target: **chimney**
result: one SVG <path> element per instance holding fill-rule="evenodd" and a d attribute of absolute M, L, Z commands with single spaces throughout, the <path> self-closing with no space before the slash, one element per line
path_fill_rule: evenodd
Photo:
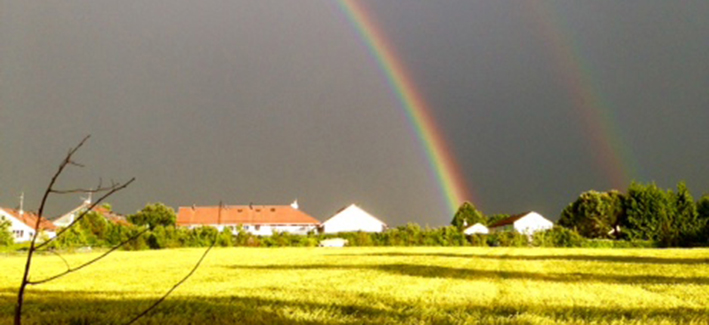
<path fill-rule="evenodd" d="M 297 198 L 290 206 L 294 209 L 298 210 L 299 208 L 299 204 L 298 206 Z"/>
<path fill-rule="evenodd" d="M 19 213 L 20 217 L 22 217 L 24 213 L 23 207 L 24 201 L 24 192 L 22 192 L 20 198 L 20 204 Z"/>

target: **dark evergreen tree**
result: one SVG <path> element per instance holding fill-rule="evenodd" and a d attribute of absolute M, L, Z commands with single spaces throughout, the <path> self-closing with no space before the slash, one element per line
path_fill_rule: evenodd
<path fill-rule="evenodd" d="M 666 245 L 671 246 L 681 245 L 684 246 L 690 245 L 696 242 L 701 231 L 701 226 L 698 216 L 696 205 L 692 196 L 684 182 L 680 182 L 677 187 L 677 192 L 672 197 L 673 208 L 672 210 L 674 219 L 672 223 L 673 225 L 673 230 L 670 237 L 666 238 Z"/>
<path fill-rule="evenodd" d="M 644 185 L 633 182 L 629 187 L 625 202 L 625 213 L 626 217 L 624 221 L 623 233 L 631 239 L 649 240 L 658 241 L 672 233 L 672 224 L 673 214 L 671 201 L 668 193 L 660 189 L 653 183 L 648 185 Z"/>

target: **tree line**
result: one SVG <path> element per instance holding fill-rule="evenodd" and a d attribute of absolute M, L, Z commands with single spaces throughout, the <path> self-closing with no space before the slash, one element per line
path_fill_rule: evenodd
<path fill-rule="evenodd" d="M 485 215 L 468 202 L 464 202 L 458 209 L 449 226 L 439 227 L 423 227 L 413 222 L 378 233 L 353 232 L 349 233 L 323 234 L 312 232 L 306 235 L 275 233 L 271 236 L 256 236 L 239 227 L 234 232 L 227 226 L 221 232 L 217 228 L 206 226 L 192 229 L 176 226 L 176 213 L 172 208 L 160 203 L 147 204 L 143 209 L 126 217 L 128 222 L 117 222 L 109 220 L 96 211 L 89 212 L 80 222 L 51 244 L 54 249 L 71 249 L 83 247 L 112 247 L 133 237 L 137 237 L 122 247 L 131 250 L 187 247 L 208 247 L 217 238 L 216 245 L 224 247 L 239 246 L 256 247 L 317 246 L 321 240 L 336 237 L 347 239 L 350 246 L 518 246 L 601 247 L 676 247 L 705 246 L 709 244 L 709 195 L 705 195 L 696 202 L 684 182 L 677 184 L 677 191 L 660 189 L 653 183 L 648 184 L 632 183 L 625 194 L 615 190 L 606 192 L 590 191 L 582 193 L 562 211 L 556 226 L 552 230 L 536 233 L 531 237 L 513 233 L 503 233 L 484 235 L 465 235 L 462 230 L 476 223 L 489 225 L 510 216 L 506 214 Z M 9 245 L 13 242 L 7 223 L 0 225 L 0 245 Z"/>

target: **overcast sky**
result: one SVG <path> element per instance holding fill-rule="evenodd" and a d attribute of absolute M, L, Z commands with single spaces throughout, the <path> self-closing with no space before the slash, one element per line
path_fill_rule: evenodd
<path fill-rule="evenodd" d="M 89 133 L 93 137 L 76 158 L 88 167 L 70 170 L 60 182 L 63 187 L 95 186 L 99 179 L 121 181 L 136 176 L 137 182 L 109 200 L 118 212 L 133 213 L 149 202 L 163 202 L 171 206 L 231 204 L 288 204 L 297 198 L 302 209 L 322 221 L 344 205 L 355 203 L 394 226 L 410 221 L 439 226 L 451 220 L 434 179 L 430 177 L 425 156 L 382 72 L 336 3 L 328 1 L 0 1 L 0 206 L 15 208 L 23 191 L 27 210 L 36 209 L 43 189 L 68 149 Z M 485 213 L 516 213 L 535 209 L 552 220 L 585 189 L 608 190 L 618 183 L 609 169 L 625 170 L 623 177 L 668 188 L 685 179 L 696 198 L 709 191 L 709 1 L 401 1 L 366 1 L 365 7 L 403 63 L 432 112 L 464 174 L 466 184 L 477 194 L 473 202 Z M 80 203 L 78 195 L 54 199 L 49 211 L 55 215 Z M 606 153 L 591 134 L 605 125 L 604 138 L 617 149 Z M 611 154 L 621 166 L 603 166 L 604 156 Z M 597 102 L 579 103 L 579 93 Z"/>

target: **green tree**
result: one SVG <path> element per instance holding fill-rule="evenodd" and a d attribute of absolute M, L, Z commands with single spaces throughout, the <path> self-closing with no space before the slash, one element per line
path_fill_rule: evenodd
<path fill-rule="evenodd" d="M 487 224 L 485 225 L 489 226 L 499 221 L 510 217 L 510 215 L 508 214 L 495 214 L 487 217 Z"/>
<path fill-rule="evenodd" d="M 667 236 L 671 233 L 673 215 L 672 206 L 669 193 L 662 190 L 653 183 L 648 185 L 644 185 L 633 182 L 629 187 L 625 202 L 625 210 L 626 217 L 624 221 L 624 232 L 630 239 L 634 239 L 658 241 Z"/>
<path fill-rule="evenodd" d="M 567 206 L 562 212 L 558 224 L 563 227 L 576 230 L 581 235 L 588 238 L 607 238 L 612 236 L 614 230 L 620 221 L 623 211 L 622 195 L 616 191 L 606 192 L 588 191 L 583 193 L 572 203 Z"/>
<path fill-rule="evenodd" d="M 452 219 L 451 224 L 459 229 L 479 223 L 486 224 L 487 221 L 484 215 L 479 211 L 478 211 L 472 203 L 465 201 L 459 208 Z"/>
<path fill-rule="evenodd" d="M 10 222 L 6 220 L 2 220 L 1 222 L 0 220 L 0 246 L 8 246 L 13 244 L 14 240 L 14 239 L 10 230 L 10 226 L 11 226 Z"/>
<path fill-rule="evenodd" d="M 680 182 L 677 187 L 677 193 L 672 196 L 673 210 L 672 231 L 669 232 L 670 236 L 666 237 L 666 244 L 670 246 L 682 245 L 683 246 L 689 245 L 697 241 L 702 230 L 703 226 L 698 216 L 697 207 L 692 196 L 684 182 Z"/>
<path fill-rule="evenodd" d="M 174 209 L 165 205 L 162 203 L 151 203 L 153 204 L 148 204 L 141 210 L 134 214 L 127 216 L 127 220 L 132 223 L 139 226 L 147 225 L 151 230 L 160 225 L 164 227 L 174 226 L 176 222 L 176 215 Z"/>

